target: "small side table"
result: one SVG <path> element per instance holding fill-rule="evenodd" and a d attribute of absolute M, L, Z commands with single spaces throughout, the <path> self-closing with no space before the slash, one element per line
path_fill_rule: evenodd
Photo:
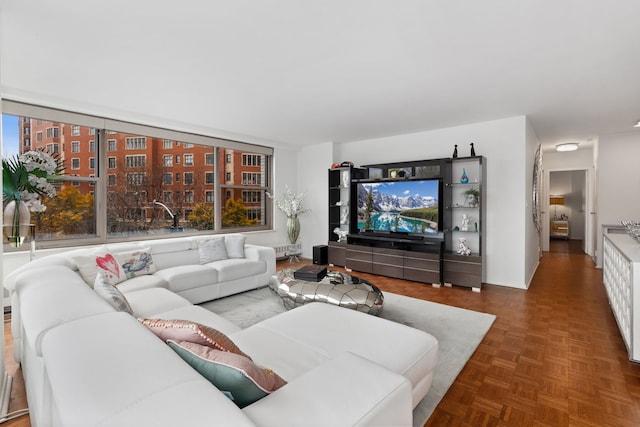
<path fill-rule="evenodd" d="M 569 220 L 551 220 L 550 223 L 550 238 L 560 238 L 569 239 Z"/>
<path fill-rule="evenodd" d="M 287 246 L 287 249 L 284 255 L 289 257 L 288 263 L 296 263 L 300 262 L 298 256 L 302 254 L 302 251 L 298 247 L 296 244 L 291 244 Z"/>

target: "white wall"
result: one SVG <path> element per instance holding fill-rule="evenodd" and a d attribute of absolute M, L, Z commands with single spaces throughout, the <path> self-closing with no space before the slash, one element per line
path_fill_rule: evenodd
<path fill-rule="evenodd" d="M 598 198 L 597 207 L 598 211 L 597 244 L 597 266 L 601 268 L 602 258 L 602 224 L 620 224 L 620 220 L 640 220 L 640 168 L 638 160 L 640 156 L 640 130 L 634 130 L 630 132 L 603 136 L 599 137 L 597 166 L 598 174 L 597 190 Z"/>
<path fill-rule="evenodd" d="M 450 157 L 457 143 L 460 157 L 469 155 L 469 143 L 474 142 L 477 154 L 487 158 L 487 170 L 485 198 L 487 205 L 487 216 L 484 229 L 486 238 L 486 265 L 484 282 L 488 283 L 526 289 L 532 267 L 526 262 L 526 247 L 532 244 L 527 237 L 533 222 L 529 211 L 530 187 L 526 177 L 531 175 L 530 171 L 533 155 L 526 148 L 526 117 L 521 116 L 511 118 L 411 134 L 335 144 L 333 162 L 351 161 L 358 165 Z M 538 142 L 531 137 L 530 146 Z"/>

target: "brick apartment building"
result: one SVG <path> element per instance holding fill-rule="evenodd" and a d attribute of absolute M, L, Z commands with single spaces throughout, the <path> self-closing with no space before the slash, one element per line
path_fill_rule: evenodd
<path fill-rule="evenodd" d="M 151 203 L 155 200 L 162 203 L 184 223 L 196 205 L 202 202 L 212 206 L 215 201 L 215 174 L 217 170 L 223 206 L 229 198 L 240 202 L 247 208 L 247 219 L 256 220 L 258 224 L 264 224 L 264 191 L 260 189 L 266 182 L 266 160 L 264 155 L 217 147 L 218 152 L 216 168 L 216 148 L 207 146 L 145 136 L 108 131 L 106 135 L 106 168 L 104 174 L 107 184 L 107 215 L 112 223 L 141 221 L 165 227 L 171 216 L 162 206 Z M 98 166 L 98 158 L 96 150 L 96 131 L 92 128 L 24 117 L 19 120 L 20 143 L 19 152 L 41 150 L 58 155 L 63 160 L 64 174 L 71 179 L 64 185 L 73 185 L 83 194 L 93 193 Z"/>

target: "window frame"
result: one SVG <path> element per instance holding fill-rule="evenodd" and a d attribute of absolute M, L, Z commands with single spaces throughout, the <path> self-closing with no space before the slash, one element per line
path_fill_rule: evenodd
<path fill-rule="evenodd" d="M 113 237 L 107 235 L 107 189 L 109 185 L 109 174 L 107 167 L 107 153 L 118 152 L 118 140 L 108 136 L 114 133 L 138 135 L 144 147 L 151 143 L 148 138 L 159 138 L 169 140 L 176 146 L 181 143 L 190 148 L 192 144 L 208 146 L 214 150 L 214 163 L 211 169 L 215 172 L 229 158 L 226 154 L 231 150 L 246 153 L 264 154 L 264 183 L 250 188 L 266 192 L 271 192 L 274 152 L 273 148 L 244 142 L 218 138 L 199 134 L 139 124 L 135 120 L 124 121 L 34 105 L 6 99 L 0 100 L 2 114 L 31 118 L 47 122 L 58 122 L 74 126 L 88 127 L 90 135 L 95 135 L 95 169 L 91 171 L 91 176 L 75 176 L 70 168 L 64 179 L 74 185 L 80 182 L 94 182 L 95 207 L 96 213 L 95 236 L 42 241 L 37 244 L 43 248 L 77 246 L 122 241 L 137 241 L 153 235 L 143 234 Z M 222 234 L 232 232 L 250 233 L 266 230 L 273 230 L 273 208 L 271 203 L 264 203 L 264 224 L 254 226 L 222 227 L 221 220 L 226 191 L 220 188 L 247 188 L 242 185 L 231 185 L 227 182 L 220 182 L 223 177 L 214 172 L 213 201 L 215 224 L 213 230 L 201 230 L 185 232 L 183 236 L 205 234 Z M 175 238 L 175 234 L 156 234 L 153 238 Z M 127 147 L 126 139 L 122 141 L 124 151 L 140 149 L 136 147 Z M 40 130 L 36 135 L 36 142 L 42 142 L 43 134 Z M 204 176 L 194 176 L 194 180 L 206 180 Z M 57 127 L 57 137 L 61 139 L 61 130 Z M 180 160 L 176 160 L 174 164 L 181 164 Z M 77 157 L 77 162 L 81 164 L 81 159 Z"/>

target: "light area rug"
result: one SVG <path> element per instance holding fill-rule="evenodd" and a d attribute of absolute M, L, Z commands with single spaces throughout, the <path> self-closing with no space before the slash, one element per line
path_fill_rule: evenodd
<path fill-rule="evenodd" d="M 425 397 L 413 411 L 413 426 L 423 426 L 484 337 L 495 320 L 494 315 L 468 310 L 385 292 L 384 304 L 380 317 L 425 331 L 434 336 L 439 342 L 439 353 L 432 386 Z M 255 290 L 205 303 L 202 306 L 226 318 L 241 327 L 245 328 L 265 319 L 286 311 L 280 299 L 268 286 Z"/>

